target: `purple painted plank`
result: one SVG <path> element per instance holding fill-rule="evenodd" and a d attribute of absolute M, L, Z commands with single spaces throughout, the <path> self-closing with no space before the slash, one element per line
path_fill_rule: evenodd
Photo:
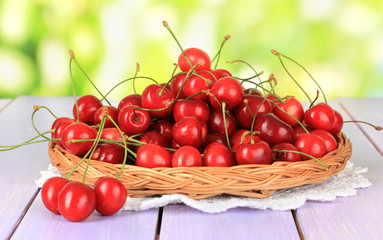
<path fill-rule="evenodd" d="M 382 158 L 373 146 L 369 142 L 362 132 L 352 122 L 344 125 L 343 131 L 351 140 L 353 144 L 353 154 L 350 160 L 355 166 L 368 167 L 368 172 L 364 175 L 373 183 L 372 187 L 365 189 L 359 189 L 357 196 L 345 198 L 338 198 L 334 201 L 330 202 L 307 202 L 304 206 L 297 210 L 297 214 L 305 235 L 309 239 L 379 239 L 383 234 L 383 223 L 382 219 L 383 213 L 383 205 L 381 204 L 383 199 L 383 171 Z M 341 113 L 346 120 L 348 117 L 336 103 L 332 102 L 331 105 Z M 374 119 L 367 118 L 368 122 Z"/>
<path fill-rule="evenodd" d="M 376 125 L 383 126 L 383 113 L 380 109 L 382 108 L 383 102 L 383 98 L 358 99 L 340 98 L 339 100 L 341 104 L 347 109 L 351 116 L 355 120 L 366 120 Z M 358 124 L 368 136 L 371 139 L 375 142 L 375 146 L 379 149 L 380 152 L 383 156 L 383 135 L 382 131 L 377 131 L 371 127 L 367 125 L 363 124 Z"/>
<path fill-rule="evenodd" d="M 164 207 L 160 235 L 160 240 L 175 239 L 181 239 L 185 240 L 192 239 L 250 239 L 300 239 L 292 215 L 291 211 L 278 211 L 260 210 L 245 208 L 239 208 L 231 209 L 223 213 L 215 214 L 211 214 L 202 212 L 185 205 L 172 205 Z"/>
<path fill-rule="evenodd" d="M 50 212 L 44 207 L 39 194 L 33 203 L 14 234 L 12 238 L 17 239 L 31 239 L 31 235 L 35 239 L 111 239 L 148 239 L 153 240 L 155 237 L 158 213 L 158 209 L 153 209 L 139 212 L 131 211 L 127 211 L 119 212 L 112 216 L 102 216 L 95 211 L 91 216 L 82 222 L 71 222 L 59 215 L 54 214 Z"/>

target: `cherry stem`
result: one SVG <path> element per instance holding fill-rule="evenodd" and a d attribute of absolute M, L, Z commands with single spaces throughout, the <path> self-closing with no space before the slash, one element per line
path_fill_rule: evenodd
<path fill-rule="evenodd" d="M 273 105 L 286 114 L 290 117 L 294 119 L 302 128 L 307 134 L 311 134 L 310 133 L 304 125 L 304 124 L 300 122 L 300 121 L 290 114 L 284 110 L 280 107 L 279 106 L 277 103 L 273 102 L 271 102 Z"/>
<path fill-rule="evenodd" d="M 149 77 L 141 76 L 135 76 L 137 77 L 133 77 L 125 79 L 118 83 L 109 90 L 105 96 L 106 97 L 115 89 L 120 85 L 128 81 L 141 78 L 144 79 L 148 79 L 152 81 L 156 84 L 158 84 L 158 82 L 154 79 Z M 103 100 L 102 98 L 101 100 Z"/>
<path fill-rule="evenodd" d="M 276 150 L 272 150 L 272 152 L 282 152 L 280 153 L 287 152 L 295 153 L 309 157 L 312 159 L 313 159 L 319 163 L 320 163 L 323 168 L 327 171 L 329 170 L 321 161 L 313 156 L 302 152 L 291 150 L 278 150 L 274 149 Z"/>
<path fill-rule="evenodd" d="M 230 39 L 230 35 L 226 35 L 224 38 L 224 39 L 221 44 L 218 52 L 217 53 L 211 61 L 212 64 L 217 58 L 217 61 L 215 65 L 214 69 L 217 69 L 217 66 L 220 59 L 221 53 L 222 50 L 224 45 L 226 42 L 226 41 Z"/>
<path fill-rule="evenodd" d="M 140 69 L 140 67 L 139 63 L 136 63 L 136 70 L 133 80 L 133 89 L 135 94 L 137 94 L 135 83 L 135 80 Z"/>
<path fill-rule="evenodd" d="M 189 58 L 185 53 L 182 47 L 177 38 L 171 29 L 166 21 L 163 21 L 163 25 L 169 32 L 172 36 L 174 40 L 175 40 L 177 44 L 187 61 L 191 68 L 193 68 L 193 66 Z"/>
<path fill-rule="evenodd" d="M 302 91 L 305 94 L 311 104 L 312 101 L 308 94 L 307 93 L 303 88 L 295 79 L 290 73 L 287 69 L 283 62 L 281 58 L 281 54 L 274 50 L 271 50 L 272 53 L 277 56 L 282 66 L 286 72 L 295 83 Z"/>
<path fill-rule="evenodd" d="M 33 141 L 34 140 L 46 134 L 51 133 L 55 131 L 56 130 L 52 129 L 44 132 L 22 143 L 14 145 L 7 145 L 1 146 L 0 145 L 0 151 L 6 151 L 16 149 L 16 148 L 31 144 L 50 141 L 58 141 L 62 139 L 53 139 L 47 138 L 43 140 Z M 1 148 L 5 148 L 3 149 L 1 149 Z"/>
<path fill-rule="evenodd" d="M 173 102 L 173 103 L 170 108 L 169 111 L 171 111 L 174 105 L 178 99 L 180 94 L 181 94 L 181 92 L 183 89 L 185 83 L 188 78 L 193 70 L 194 70 L 194 67 L 190 69 L 187 73 L 179 90 L 178 91 L 174 101 Z M 181 72 L 180 74 L 182 74 Z"/>
<path fill-rule="evenodd" d="M 222 111 L 224 126 L 225 130 L 225 134 L 227 142 L 227 144 L 229 148 L 233 153 L 235 151 L 231 148 L 228 132 L 226 118 L 225 111 L 226 113 L 226 102 L 222 102 L 221 107 L 222 105 Z"/>
<path fill-rule="evenodd" d="M 34 116 L 38 110 L 40 110 L 42 108 L 46 109 L 51 115 L 57 119 L 57 116 L 54 114 L 53 113 L 50 109 L 44 106 L 40 106 L 34 105 L 33 108 L 34 110 L 32 114 L 31 119 L 32 125 L 35 131 L 39 134 L 41 134 L 39 130 L 37 128 L 34 122 Z M 43 138 L 48 139 L 49 139 L 49 138 L 43 135 L 41 135 Z"/>
<path fill-rule="evenodd" d="M 365 121 L 355 120 L 352 120 L 348 121 L 343 121 L 343 123 L 361 123 L 366 124 L 374 128 L 375 130 L 380 131 L 383 129 L 381 126 L 377 126 L 371 123 Z"/>
<path fill-rule="evenodd" d="M 258 77 L 260 84 L 262 84 L 262 80 L 260 78 L 261 73 L 260 75 L 250 64 L 245 61 L 241 60 L 235 60 L 233 61 L 227 61 L 227 63 L 235 63 L 237 62 L 242 63 L 246 65 L 253 70 L 254 74 L 255 72 L 255 77 Z M 263 91 L 264 96 L 265 95 L 265 91 L 262 87 Z M 260 72 L 263 73 L 263 71 Z"/>
<path fill-rule="evenodd" d="M 72 89 L 73 95 L 75 102 L 75 106 L 77 114 L 77 118 L 76 121 L 79 122 L 80 122 L 80 119 L 78 105 L 75 89 L 74 80 L 72 70 L 72 62 L 74 58 L 74 54 L 72 50 L 69 51 L 69 52 L 71 56 L 69 64 L 69 69 L 72 85 Z"/>
<path fill-rule="evenodd" d="M 242 78 L 236 77 L 236 79 L 241 80 L 241 84 L 244 82 L 248 81 L 254 78 L 258 77 L 263 74 L 264 74 L 264 71 L 262 71 L 258 73 L 253 76 L 246 78 Z M 230 78 L 228 77 L 222 77 L 225 78 Z M 260 81 L 261 84 L 264 82 Z"/>
<path fill-rule="evenodd" d="M 253 118 L 252 120 L 250 132 L 252 133 L 251 138 L 252 142 L 253 140 L 252 138 L 253 134 L 253 130 L 255 122 L 256 117 L 259 111 L 259 110 L 266 100 L 266 98 L 263 98 L 262 102 L 261 103 L 258 107 L 254 115 L 253 114 Z M 249 108 L 250 114 L 251 112 Z"/>
<path fill-rule="evenodd" d="M 318 87 L 320 90 L 323 96 L 325 102 L 327 105 L 327 99 L 324 92 L 319 84 L 310 73 L 305 67 L 296 61 L 285 55 L 281 53 L 277 53 L 281 56 L 291 61 L 303 69 L 310 77 Z"/>
<path fill-rule="evenodd" d="M 245 80 L 243 81 L 249 82 L 253 84 L 257 87 L 261 88 L 263 90 L 264 94 L 265 92 L 270 95 L 274 97 L 279 101 L 281 102 L 282 100 L 282 98 L 281 98 L 277 95 L 273 93 L 271 93 L 273 92 L 265 88 L 261 85 L 262 84 L 265 83 L 263 82 L 262 81 L 261 84 L 257 84 L 257 83 L 247 80 Z M 234 78 L 236 78 L 235 76 Z"/>
<path fill-rule="evenodd" d="M 73 59 L 80 70 L 92 85 L 96 90 L 102 97 L 102 99 L 104 99 L 111 107 L 111 104 L 102 93 L 97 87 L 94 83 L 86 73 L 78 62 L 72 50 L 70 50 L 70 55 L 72 60 Z"/>
<path fill-rule="evenodd" d="M 319 97 L 319 90 L 317 90 L 317 93 L 315 99 L 314 98 L 313 103 L 312 101 L 309 107 L 310 109 L 312 107 Z"/>

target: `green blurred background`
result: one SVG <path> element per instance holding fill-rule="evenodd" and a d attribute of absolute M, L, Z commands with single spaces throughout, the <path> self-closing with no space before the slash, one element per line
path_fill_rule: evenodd
<path fill-rule="evenodd" d="M 149 0 L 133 1 L 113 0 L 105 1 L 83 0 L 0 0 L 0 98 L 13 98 L 19 95 L 65 96 L 72 94 L 69 70 L 69 49 L 73 49 L 78 61 L 101 90 L 106 92 L 123 79 L 134 76 L 137 61 L 141 67 L 139 75 L 152 77 L 161 82 L 167 82 L 180 52 L 174 40 L 162 24 L 162 20 L 166 20 L 174 31 L 184 48 L 197 47 L 206 51 L 211 57 L 215 55 L 225 35 L 232 35 L 223 50 L 219 67 L 228 69 L 234 75 L 244 78 L 253 74 L 244 64 L 225 62 L 240 59 L 248 62 L 258 71 L 264 71 L 263 80 L 273 72 L 279 81 L 277 92 L 281 95 L 294 95 L 304 100 L 304 96 L 292 82 L 281 66 L 277 57 L 270 53 L 270 49 L 275 49 L 303 64 L 319 82 L 330 99 L 337 97 L 383 97 L 383 1 L 375 0 L 358 1 L 354 0 L 295 0 L 289 1 L 275 0 L 263 1 L 259 0 L 247 1 L 223 0 L 201 1 L 161 1 Z M 313 98 L 317 89 L 308 76 L 293 64 L 285 61 L 287 67 Z M 74 64 L 73 70 L 77 94 L 97 93 Z M 125 83 L 109 96 L 113 99 L 119 99 L 133 92 L 132 83 Z M 140 92 L 150 82 L 141 79 L 137 84 Z"/>

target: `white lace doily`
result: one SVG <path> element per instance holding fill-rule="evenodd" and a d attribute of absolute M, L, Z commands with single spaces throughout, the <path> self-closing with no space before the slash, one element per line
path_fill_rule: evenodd
<path fill-rule="evenodd" d="M 268 198 L 264 199 L 258 199 L 225 195 L 217 196 L 199 200 L 194 200 L 182 195 L 164 195 L 157 197 L 131 198 L 129 196 L 122 210 L 133 210 L 138 211 L 161 207 L 171 204 L 183 203 L 191 207 L 204 212 L 213 213 L 220 213 L 232 208 L 241 207 L 245 207 L 261 209 L 282 210 L 287 210 L 296 209 L 304 205 L 305 201 L 332 201 L 339 197 L 344 197 L 353 196 L 357 194 L 356 188 L 365 188 L 372 185 L 367 178 L 361 174 L 367 172 L 367 168 L 354 167 L 352 163 L 348 162 L 344 170 L 339 173 L 320 183 L 301 186 L 288 189 L 278 190 Z M 50 164 L 48 169 L 40 172 L 42 176 L 34 182 L 40 188 L 46 180 L 54 176 L 61 176 L 57 169 Z"/>

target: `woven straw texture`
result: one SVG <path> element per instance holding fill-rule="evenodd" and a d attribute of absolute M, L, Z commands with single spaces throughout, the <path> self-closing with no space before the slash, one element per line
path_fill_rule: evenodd
<path fill-rule="evenodd" d="M 230 167 L 189 167 L 167 168 L 157 168 L 151 169 L 129 165 L 125 165 L 123 172 L 120 179 L 126 188 L 130 197 L 141 197 L 166 194 L 182 194 L 194 199 L 201 199 L 222 194 L 226 194 L 256 198 L 266 198 L 273 194 L 276 190 L 294 187 L 307 184 L 318 183 L 343 170 L 352 153 L 352 146 L 350 140 L 342 132 L 337 135 L 338 141 L 338 148 L 319 159 L 322 162 L 330 169 L 326 171 L 319 163 L 314 160 L 310 160 L 295 162 L 276 162 L 271 165 L 241 165 Z M 64 149 L 50 141 L 48 152 L 51 159 L 51 163 L 65 176 L 82 160 L 79 157 L 69 153 Z M 105 176 L 116 177 L 120 171 L 122 165 L 106 163 L 94 160 L 90 160 L 90 164 L 87 173 L 85 183 L 91 185 L 95 183 L 98 178 Z M 70 180 L 81 182 L 87 162 L 85 159 L 79 166 L 74 173 L 70 176 Z"/>

